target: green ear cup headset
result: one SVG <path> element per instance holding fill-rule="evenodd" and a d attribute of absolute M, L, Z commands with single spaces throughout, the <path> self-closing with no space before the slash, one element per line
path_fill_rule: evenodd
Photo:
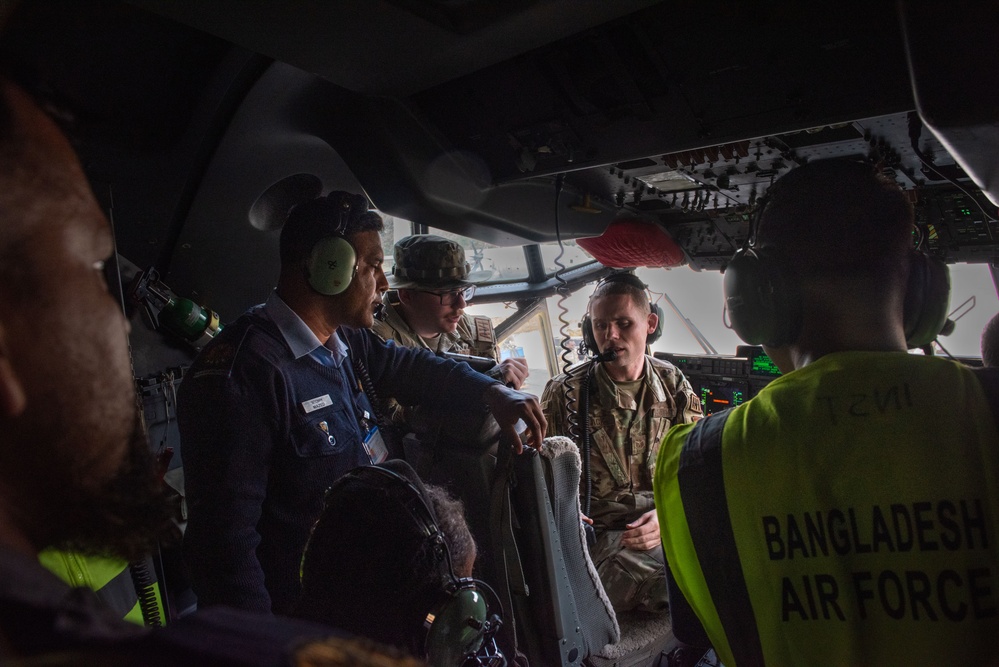
<path fill-rule="evenodd" d="M 355 247 L 344 237 L 349 220 L 369 210 L 365 196 L 336 191 L 329 194 L 324 200 L 333 208 L 337 217 L 337 226 L 331 235 L 323 237 L 314 244 L 307 261 L 308 280 L 313 289 L 322 294 L 330 296 L 340 294 L 348 288 L 357 270 L 357 260 Z"/>
<path fill-rule="evenodd" d="M 753 345 L 763 344 L 773 347 L 780 347 L 794 342 L 800 334 L 802 321 L 802 299 L 797 282 L 789 274 L 785 263 L 777 252 L 747 246 L 737 251 L 725 270 L 723 280 L 725 307 L 731 328 L 745 341 Z"/>

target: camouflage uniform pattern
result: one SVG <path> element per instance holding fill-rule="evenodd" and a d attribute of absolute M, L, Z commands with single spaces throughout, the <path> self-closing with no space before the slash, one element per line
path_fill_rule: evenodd
<path fill-rule="evenodd" d="M 488 317 L 463 315 L 454 333 L 442 333 L 438 338 L 438 344 L 436 349 L 429 347 L 422 337 L 415 333 L 403 319 L 394 305 L 398 303 L 397 297 L 390 291 L 383 297 L 384 311 L 384 321 L 376 320 L 372 330 L 386 341 L 392 340 L 398 345 L 408 347 L 422 347 L 436 353 L 450 352 L 491 358 L 498 361 L 500 351 L 496 345 L 492 322 Z M 424 430 L 417 409 L 402 406 L 393 399 L 386 399 L 386 406 L 390 420 L 404 432 Z M 499 379 L 498 368 L 486 374 Z"/>
<path fill-rule="evenodd" d="M 442 333 L 437 338 L 436 347 L 432 347 L 412 329 L 402 316 L 397 289 L 452 290 L 472 285 L 469 265 L 465 260 L 464 248 L 456 242 L 433 234 L 417 234 L 400 239 L 394 246 L 394 265 L 388 280 L 394 290 L 384 294 L 382 319 L 375 321 L 372 330 L 385 341 L 393 341 L 398 345 L 408 347 L 421 347 L 438 354 L 446 352 L 491 358 L 498 362 L 500 358 L 492 322 L 488 317 L 463 315 L 454 333 Z M 400 406 L 393 398 L 386 401 L 390 419 L 403 433 L 411 431 L 422 432 L 425 426 L 417 408 Z M 498 379 L 501 373 L 496 369 L 486 374 Z"/>
<path fill-rule="evenodd" d="M 399 345 L 407 347 L 423 347 L 435 353 L 451 352 L 460 354 L 480 356 L 499 360 L 499 351 L 496 343 L 491 318 L 464 314 L 458 323 L 457 329 L 452 333 L 443 333 L 438 337 L 436 348 L 429 346 L 426 341 L 412 330 L 402 317 L 398 309 L 398 296 L 390 291 L 383 298 L 383 320 L 376 320 L 372 330 L 385 340 L 393 340 Z"/>
<path fill-rule="evenodd" d="M 608 530 L 598 534 L 596 543 L 591 549 L 591 556 L 607 595 L 616 612 L 635 610 L 657 613 L 668 611 L 668 593 L 665 575 L 665 557 L 661 544 L 646 552 L 622 547 L 620 543 L 624 530 Z"/>
<path fill-rule="evenodd" d="M 590 439 L 591 501 L 590 514 L 598 537 L 591 556 L 614 608 L 618 611 L 634 610 L 663 611 L 667 605 L 662 546 L 643 552 L 621 547 L 620 541 L 626 525 L 654 508 L 652 481 L 661 440 L 671 425 L 695 421 L 702 416 L 701 402 L 682 373 L 669 363 L 647 355 L 643 377 L 631 387 L 629 383 L 615 384 L 600 364 L 594 370 L 594 390 L 590 397 Z M 582 404 L 581 388 L 595 362 L 588 361 L 552 379 L 543 392 L 542 405 L 548 424 L 547 435 L 569 435 L 569 420 L 564 391 L 567 386 L 572 388 L 576 411 Z M 584 420 L 580 414 L 580 429 Z"/>
<path fill-rule="evenodd" d="M 389 280 L 390 287 L 397 289 L 411 288 L 432 290 L 454 288 L 474 284 L 469 279 L 470 266 L 465 260 L 464 250 L 460 244 L 436 235 L 410 235 L 394 245 L 394 263 Z"/>

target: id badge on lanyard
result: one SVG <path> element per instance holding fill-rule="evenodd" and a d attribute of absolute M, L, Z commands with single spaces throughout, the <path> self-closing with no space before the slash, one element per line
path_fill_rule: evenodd
<path fill-rule="evenodd" d="M 383 462 L 389 458 L 388 454 L 388 450 L 377 424 L 372 423 L 364 436 L 363 445 L 369 459 L 372 464 L 378 464 Z M 366 410 L 361 424 L 368 425 L 370 416 Z"/>

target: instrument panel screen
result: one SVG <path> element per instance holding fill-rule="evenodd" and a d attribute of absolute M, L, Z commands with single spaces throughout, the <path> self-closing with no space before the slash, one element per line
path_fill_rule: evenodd
<path fill-rule="evenodd" d="M 700 394 L 705 416 L 742 404 L 748 397 L 748 387 L 747 383 L 737 381 L 733 382 L 712 380 L 704 378 L 690 378 L 695 390 Z"/>

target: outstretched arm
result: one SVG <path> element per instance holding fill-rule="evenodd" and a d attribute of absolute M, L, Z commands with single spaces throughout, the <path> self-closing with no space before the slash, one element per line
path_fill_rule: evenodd
<path fill-rule="evenodd" d="M 522 420 L 527 426 L 525 442 L 530 447 L 540 450 L 545 434 L 547 423 L 537 396 L 514 390 L 502 384 L 493 384 L 483 393 L 483 399 L 501 429 L 502 438 L 508 442 L 519 455 L 523 450 L 523 444 L 516 430 L 516 423 Z"/>
<path fill-rule="evenodd" d="M 349 345 L 359 345 L 358 352 L 363 350 L 373 381 L 379 389 L 383 388 L 405 405 L 419 405 L 437 409 L 444 407 L 453 411 L 468 411 L 481 410 L 483 404 L 489 409 L 501 430 L 501 437 L 520 453 L 524 447 L 516 428 L 517 422 L 522 420 L 527 428 L 526 443 L 533 448 L 540 449 L 545 433 L 546 422 L 537 397 L 510 388 L 482 374 L 475 372 L 466 364 L 439 357 L 424 349 L 406 348 L 384 343 L 366 331 L 348 333 Z"/>

